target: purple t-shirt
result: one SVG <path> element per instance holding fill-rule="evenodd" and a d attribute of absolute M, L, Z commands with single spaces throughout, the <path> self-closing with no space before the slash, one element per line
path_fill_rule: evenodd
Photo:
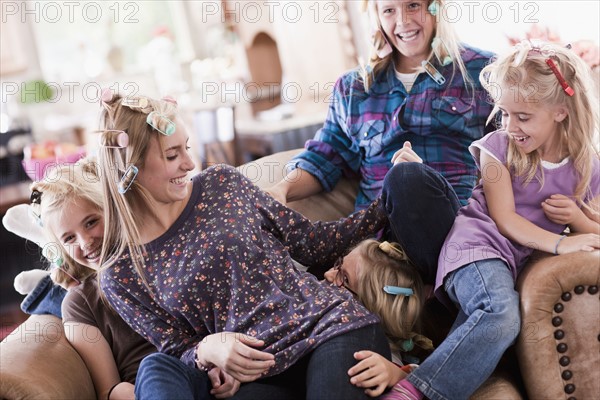
<path fill-rule="evenodd" d="M 467 206 L 461 208 L 452 228 L 447 237 L 439 257 L 436 284 L 436 295 L 444 297 L 440 288 L 446 275 L 459 268 L 476 261 L 494 258 L 500 258 L 507 263 L 515 279 L 535 246 L 523 246 L 508 239 L 500 233 L 488 210 L 481 181 L 475 188 Z M 571 159 L 558 164 L 543 163 L 544 183 L 542 187 L 537 179 L 533 179 L 528 185 L 524 185 L 524 177 L 512 177 L 512 186 L 517 213 L 536 225 L 548 231 L 558 234 L 564 231 L 567 226 L 553 223 L 544 214 L 541 203 L 553 194 L 561 194 L 572 197 L 579 179 Z M 505 131 L 495 131 L 476 141 L 469 148 L 479 168 L 481 151 L 486 152 L 506 166 L 509 137 Z M 583 200 L 588 201 L 600 194 L 600 162 L 595 158 L 595 166 L 590 185 L 590 194 Z"/>

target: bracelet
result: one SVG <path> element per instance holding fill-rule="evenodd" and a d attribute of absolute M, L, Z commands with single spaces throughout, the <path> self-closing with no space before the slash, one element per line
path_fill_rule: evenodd
<path fill-rule="evenodd" d="M 561 235 L 557 241 L 554 248 L 554 255 L 558 255 L 558 247 L 561 242 L 566 236 L 567 235 Z"/>
<path fill-rule="evenodd" d="M 198 357 L 198 347 L 196 347 L 194 353 L 194 359 L 196 366 L 200 371 L 207 372 L 211 370 L 215 366 L 212 364 L 210 364 L 207 366 L 201 363 Z"/>
<path fill-rule="evenodd" d="M 113 390 L 122 382 L 119 382 L 117 383 L 111 387 L 112 388 L 108 391 L 107 400 L 110 400 L 111 392 L 112 394 Z"/>

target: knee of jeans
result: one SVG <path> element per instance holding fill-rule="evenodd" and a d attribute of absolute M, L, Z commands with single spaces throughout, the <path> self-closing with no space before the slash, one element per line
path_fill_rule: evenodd
<path fill-rule="evenodd" d="M 432 186 L 439 186 L 436 184 L 432 184 L 432 176 L 433 170 L 425 164 L 413 162 L 409 162 L 407 163 L 400 163 L 395 165 L 389 170 L 384 179 L 384 189 L 391 190 L 398 188 L 410 188 L 410 192 L 414 193 Z M 403 190 L 402 192 L 407 192 Z"/>
<path fill-rule="evenodd" d="M 509 296 L 509 299 L 495 312 L 496 316 L 496 323 L 506 328 L 504 330 L 506 333 L 505 337 L 508 343 L 512 343 L 519 334 L 521 326 L 521 320 L 518 296 Z"/>
<path fill-rule="evenodd" d="M 157 352 L 158 353 L 153 353 L 148 355 L 144 357 L 140 364 L 139 371 L 145 371 L 149 369 L 153 369 L 165 367 L 172 363 L 170 357 L 165 354 Z"/>

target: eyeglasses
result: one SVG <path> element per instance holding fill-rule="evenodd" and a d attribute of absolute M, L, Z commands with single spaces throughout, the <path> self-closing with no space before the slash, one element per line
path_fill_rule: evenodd
<path fill-rule="evenodd" d="M 339 257 L 335 262 L 333 266 L 333 269 L 337 271 L 333 282 L 337 287 L 344 287 L 349 290 L 350 290 L 347 285 L 348 283 L 347 277 L 344 274 L 342 269 L 344 257 Z"/>
<path fill-rule="evenodd" d="M 333 282 L 335 285 L 339 287 L 343 286 L 343 279 L 342 272 L 341 268 L 343 264 L 343 257 L 339 257 L 334 263 L 333 268 L 336 272 L 337 271 Z"/>

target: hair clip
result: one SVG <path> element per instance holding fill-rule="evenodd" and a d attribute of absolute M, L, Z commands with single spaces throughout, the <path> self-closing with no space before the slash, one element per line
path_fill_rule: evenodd
<path fill-rule="evenodd" d="M 125 172 L 120 181 L 118 185 L 118 192 L 123 195 L 128 191 L 136 178 L 139 171 L 135 165 L 131 165 Z"/>
<path fill-rule="evenodd" d="M 160 100 L 171 103 L 177 106 L 178 104 L 176 100 L 172 97 L 167 95 L 168 96 L 165 96 Z"/>
<path fill-rule="evenodd" d="M 42 192 L 39 191 L 35 189 L 31 191 L 30 199 L 30 203 L 33 204 L 37 204 L 40 208 L 41 206 L 41 200 Z M 36 212 L 35 211 L 31 205 L 30 204 L 29 210 L 29 214 L 40 227 L 43 227 L 42 219 L 41 218 L 41 214 Z"/>
<path fill-rule="evenodd" d="M 399 244 L 395 243 L 391 243 L 387 241 L 382 241 L 384 242 L 379 243 L 378 248 L 381 251 L 391 258 L 397 260 L 410 262 L 407 255 Z"/>
<path fill-rule="evenodd" d="M 438 2 L 434 0 L 428 7 L 428 12 L 433 16 L 437 16 L 439 13 L 439 4 Z"/>
<path fill-rule="evenodd" d="M 113 98 L 113 94 L 111 89 L 109 88 L 104 88 L 101 90 L 100 97 L 100 103 L 103 105 L 107 105 Z"/>
<path fill-rule="evenodd" d="M 64 264 L 64 262 L 57 244 L 53 244 L 45 246 L 42 250 L 42 255 L 51 263 L 55 266 L 60 267 Z"/>
<path fill-rule="evenodd" d="M 411 339 L 406 339 L 401 341 L 397 344 L 399 345 L 401 351 L 406 352 L 412 351 L 414 348 L 414 341 Z"/>
<path fill-rule="evenodd" d="M 35 204 L 41 205 L 41 200 L 42 192 L 39 191 L 35 189 L 31 191 L 30 198 L 30 203 Z"/>
<path fill-rule="evenodd" d="M 39 227 L 43 227 L 43 223 L 41 217 L 41 215 L 35 212 L 33 208 L 30 206 L 28 210 L 29 215 L 33 220 Z"/>
<path fill-rule="evenodd" d="M 394 245 L 387 241 L 382 241 L 384 242 L 379 243 L 378 248 L 383 252 L 389 255 L 393 252 L 403 253 L 403 251 Z"/>
<path fill-rule="evenodd" d="M 145 114 L 149 113 L 153 110 L 152 106 L 149 101 L 146 97 L 125 97 L 121 99 L 121 104 L 135 110 L 136 109 Z"/>
<path fill-rule="evenodd" d="M 554 73 L 558 80 L 565 93 L 569 96 L 573 96 L 575 92 L 574 91 L 568 84 L 560 71 L 554 62 L 551 58 L 547 58 L 545 61 L 546 63 Z"/>
<path fill-rule="evenodd" d="M 389 294 L 394 295 L 399 295 L 410 296 L 414 294 L 413 290 L 411 288 L 407 288 L 387 285 L 383 287 L 383 291 Z"/>
<path fill-rule="evenodd" d="M 175 123 L 168 118 L 166 116 L 155 111 L 153 111 L 147 117 L 146 121 L 150 126 L 164 135 L 169 136 L 175 133 L 176 128 Z"/>
<path fill-rule="evenodd" d="M 124 148 L 128 146 L 129 139 L 128 135 L 125 131 L 119 130 L 102 130 L 98 131 L 95 131 L 95 133 L 100 133 L 99 140 L 99 145 L 108 148 Z"/>
<path fill-rule="evenodd" d="M 446 80 L 442 74 L 428 61 L 427 60 L 423 60 L 421 64 L 427 74 L 439 85 L 443 85 L 446 81 Z"/>
<path fill-rule="evenodd" d="M 431 45 L 435 55 L 438 61 L 442 66 L 446 66 L 452 63 L 453 61 L 452 57 L 450 56 L 450 52 L 444 41 L 440 38 L 436 36 L 433 40 Z M 440 46 L 443 47 L 444 52 L 445 50 L 446 55 L 442 60 L 439 53 L 439 50 Z M 436 3 L 431 3 L 434 4 Z"/>
<path fill-rule="evenodd" d="M 41 200 L 42 192 L 39 191 L 35 189 L 31 191 L 30 199 L 30 203 L 33 204 L 37 204 L 40 208 L 41 206 Z M 29 207 L 29 214 L 37 224 L 38 226 L 43 227 L 42 219 L 41 218 L 41 214 L 40 214 L 36 212 L 35 211 L 31 205 Z"/>

